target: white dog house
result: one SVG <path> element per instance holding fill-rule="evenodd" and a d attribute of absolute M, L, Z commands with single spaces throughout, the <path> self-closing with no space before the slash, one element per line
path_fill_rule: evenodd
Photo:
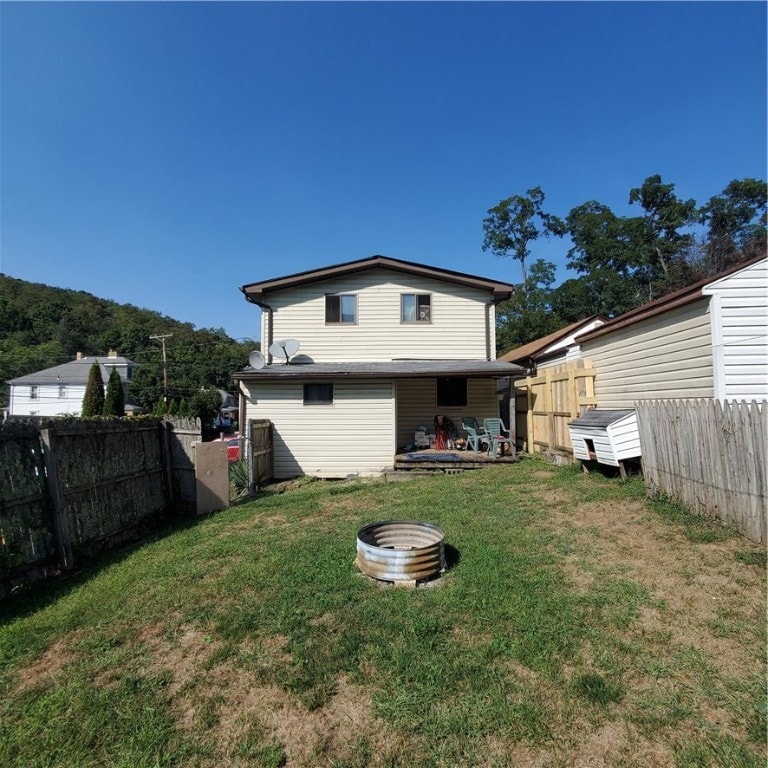
<path fill-rule="evenodd" d="M 568 424 L 569 431 L 575 458 L 581 461 L 592 461 L 618 467 L 622 478 L 626 476 L 623 460 L 640 457 L 641 452 L 636 410 L 604 410 L 594 409 L 586 411 Z"/>

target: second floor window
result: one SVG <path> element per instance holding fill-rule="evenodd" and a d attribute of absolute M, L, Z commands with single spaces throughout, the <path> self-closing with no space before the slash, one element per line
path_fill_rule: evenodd
<path fill-rule="evenodd" d="M 59 385 L 58 388 L 58 397 L 61 398 L 66 398 L 67 394 L 67 389 L 66 385 Z"/>
<path fill-rule="evenodd" d="M 431 294 L 401 294 L 401 322 L 406 323 L 431 323 Z"/>
<path fill-rule="evenodd" d="M 30 388 L 30 400 L 34 400 L 38 399 L 38 386 L 36 385 L 31 385 Z"/>
<path fill-rule="evenodd" d="M 356 295 L 352 294 L 339 294 L 325 296 L 325 323 L 332 324 L 340 323 L 345 324 L 354 324 L 357 322 Z"/>

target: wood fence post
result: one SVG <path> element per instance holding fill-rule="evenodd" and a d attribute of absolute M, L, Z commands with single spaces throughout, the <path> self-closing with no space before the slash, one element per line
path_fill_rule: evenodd
<path fill-rule="evenodd" d="M 168 509 L 173 509 L 175 499 L 173 477 L 172 454 L 172 448 L 170 434 L 173 429 L 173 424 L 169 421 L 162 421 L 160 424 L 161 436 L 161 450 L 163 454 L 163 461 L 165 470 L 166 486 L 166 505 Z"/>
<path fill-rule="evenodd" d="M 70 538 L 65 517 L 64 506 L 58 472 L 58 465 L 56 457 L 56 436 L 53 426 L 40 431 L 43 448 L 43 454 L 46 470 L 46 479 L 52 504 L 54 537 L 61 568 L 66 571 L 71 570 L 73 566 L 73 558 Z"/>

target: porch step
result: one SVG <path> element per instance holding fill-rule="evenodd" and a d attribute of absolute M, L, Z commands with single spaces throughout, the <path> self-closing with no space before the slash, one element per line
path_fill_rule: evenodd
<path fill-rule="evenodd" d="M 438 474 L 461 474 L 464 470 L 460 468 L 447 468 L 443 467 L 425 468 L 424 467 L 417 469 L 404 469 L 392 468 L 385 470 L 384 475 L 385 482 L 399 482 L 411 480 L 419 478 L 432 477 Z"/>

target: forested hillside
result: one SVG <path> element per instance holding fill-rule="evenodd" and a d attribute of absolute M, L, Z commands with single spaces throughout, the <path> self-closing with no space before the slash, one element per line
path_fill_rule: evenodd
<path fill-rule="evenodd" d="M 248 353 L 259 346 L 254 341 L 239 342 L 232 339 L 221 329 L 199 329 L 156 312 L 98 298 L 85 292 L 57 288 L 0 275 L 0 403 L 7 404 L 7 380 L 74 359 L 78 351 L 86 355 L 104 355 L 111 349 L 139 364 L 128 394 L 141 406 L 152 410 L 163 395 L 163 366 L 161 345 L 150 336 L 173 334 L 166 341 L 169 398 L 179 402 L 190 397 L 202 388 L 232 389 L 231 374 L 247 365 Z"/>

